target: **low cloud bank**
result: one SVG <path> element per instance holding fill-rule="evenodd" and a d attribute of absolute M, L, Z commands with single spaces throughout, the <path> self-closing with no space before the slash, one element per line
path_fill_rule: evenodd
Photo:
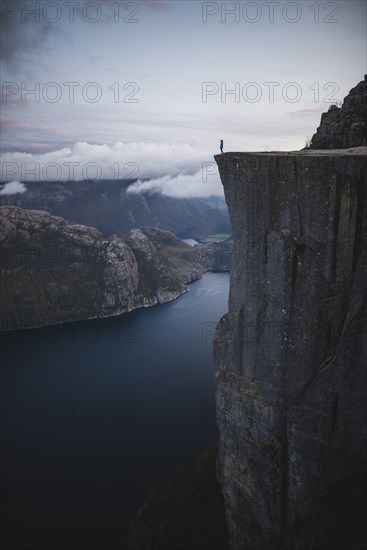
<path fill-rule="evenodd" d="M 8 183 L 4 185 L 4 186 L 0 191 L 0 195 L 10 195 L 27 192 L 26 191 L 26 186 L 22 183 L 18 181 L 12 181 Z"/>
<path fill-rule="evenodd" d="M 211 154 L 200 151 L 189 144 L 155 143 L 127 143 L 117 142 L 112 145 L 100 145 L 78 142 L 71 147 L 51 152 L 35 154 L 16 152 L 4 153 L 1 157 L 1 181 L 12 182 L 16 180 L 28 182 L 37 181 L 46 181 L 50 182 L 92 180 L 119 180 L 140 179 L 129 191 L 135 193 L 146 191 L 161 193 L 168 196 L 181 197 L 205 197 L 223 194 L 217 167 Z"/>
<path fill-rule="evenodd" d="M 205 169 L 193 175 L 185 175 L 181 174 L 173 178 L 169 176 L 146 181 L 139 180 L 128 188 L 128 192 L 133 193 L 150 192 L 155 193 L 159 193 L 166 196 L 178 198 L 219 196 L 223 195 L 223 191 L 218 173 L 206 175 Z"/>

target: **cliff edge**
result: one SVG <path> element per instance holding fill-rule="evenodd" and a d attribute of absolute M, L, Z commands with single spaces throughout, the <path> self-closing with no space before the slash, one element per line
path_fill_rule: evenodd
<path fill-rule="evenodd" d="M 365 481 L 366 447 L 365 366 L 367 362 L 366 290 L 367 282 L 367 220 L 366 203 L 367 171 L 366 146 L 341 150 L 308 150 L 286 153 L 227 153 L 216 156 L 233 230 L 233 256 L 228 313 L 219 322 L 214 343 L 217 372 L 216 406 L 220 438 L 218 474 L 222 486 L 232 550 L 323 550 L 360 549 L 365 542 L 360 530 L 361 484 Z"/>

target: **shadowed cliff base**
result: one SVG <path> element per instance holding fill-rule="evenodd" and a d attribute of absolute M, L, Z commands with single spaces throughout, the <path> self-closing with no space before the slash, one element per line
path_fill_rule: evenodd
<path fill-rule="evenodd" d="M 164 479 L 153 489 L 131 525 L 131 535 L 127 544 L 122 547 L 126 550 L 229 550 L 229 544 L 225 518 L 222 493 L 216 478 L 216 463 L 218 448 L 217 441 L 199 456 L 196 461 L 181 468 L 179 472 Z"/>
<path fill-rule="evenodd" d="M 324 502 L 320 507 L 319 516 L 315 518 L 305 518 L 294 525 L 287 535 L 285 542 L 281 546 L 281 550 L 365 550 L 367 546 L 367 529 L 365 523 L 367 513 L 366 490 L 365 492 L 366 479 L 355 477 L 351 471 L 350 475 L 346 472 L 345 480 L 338 485 L 333 487 L 325 496 Z"/>

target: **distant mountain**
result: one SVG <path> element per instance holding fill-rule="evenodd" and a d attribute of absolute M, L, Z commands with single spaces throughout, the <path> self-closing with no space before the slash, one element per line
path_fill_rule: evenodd
<path fill-rule="evenodd" d="M 6 330 L 36 327 L 73 321 L 117 315 L 141 307 L 145 307 L 170 301 L 187 291 L 186 283 L 200 278 L 207 269 L 206 261 L 200 249 L 184 243 L 167 231 L 155 228 L 134 229 L 124 236 L 104 237 L 97 229 L 71 223 L 42 211 L 27 210 L 16 207 L 0 207 L 1 283 L 1 328 Z"/>
<path fill-rule="evenodd" d="M 127 192 L 127 188 L 134 181 L 121 181 L 102 180 L 98 181 L 64 182 L 31 182 L 26 184 L 27 189 L 25 193 L 0 196 L 0 205 L 11 205 L 34 210 L 43 210 L 76 223 L 95 227 L 105 235 L 119 234 L 146 226 L 156 227 L 168 230 L 181 238 L 193 238 L 198 239 L 206 235 L 221 233 L 231 233 L 228 211 L 224 200 L 219 197 L 180 199 L 166 197 L 156 193 L 145 193 L 135 194 Z"/>

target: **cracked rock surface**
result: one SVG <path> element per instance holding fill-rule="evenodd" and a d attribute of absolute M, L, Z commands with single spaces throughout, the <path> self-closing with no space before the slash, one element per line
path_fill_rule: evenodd
<path fill-rule="evenodd" d="M 322 114 L 320 125 L 312 138 L 310 147 L 313 149 L 330 149 L 349 148 L 363 146 L 367 146 L 367 74 L 364 79 L 353 88 L 345 99 L 341 107 L 335 105 L 331 105 L 327 113 Z"/>
<path fill-rule="evenodd" d="M 320 549 L 360 548 L 358 536 L 346 521 L 347 510 L 354 507 L 365 472 L 365 394 L 367 354 L 366 305 L 367 261 L 366 247 L 367 227 L 366 199 L 367 147 L 343 150 L 309 150 L 287 153 L 228 153 L 216 156 L 233 230 L 233 257 L 230 288 L 229 311 L 218 324 L 214 343 L 217 368 L 216 408 L 220 435 L 218 474 L 222 485 L 231 545 L 233 550 Z M 326 518 L 321 527 L 318 523 L 330 510 L 329 502 L 344 514 L 331 528 Z M 331 545 L 332 532 L 340 540 Z"/>

